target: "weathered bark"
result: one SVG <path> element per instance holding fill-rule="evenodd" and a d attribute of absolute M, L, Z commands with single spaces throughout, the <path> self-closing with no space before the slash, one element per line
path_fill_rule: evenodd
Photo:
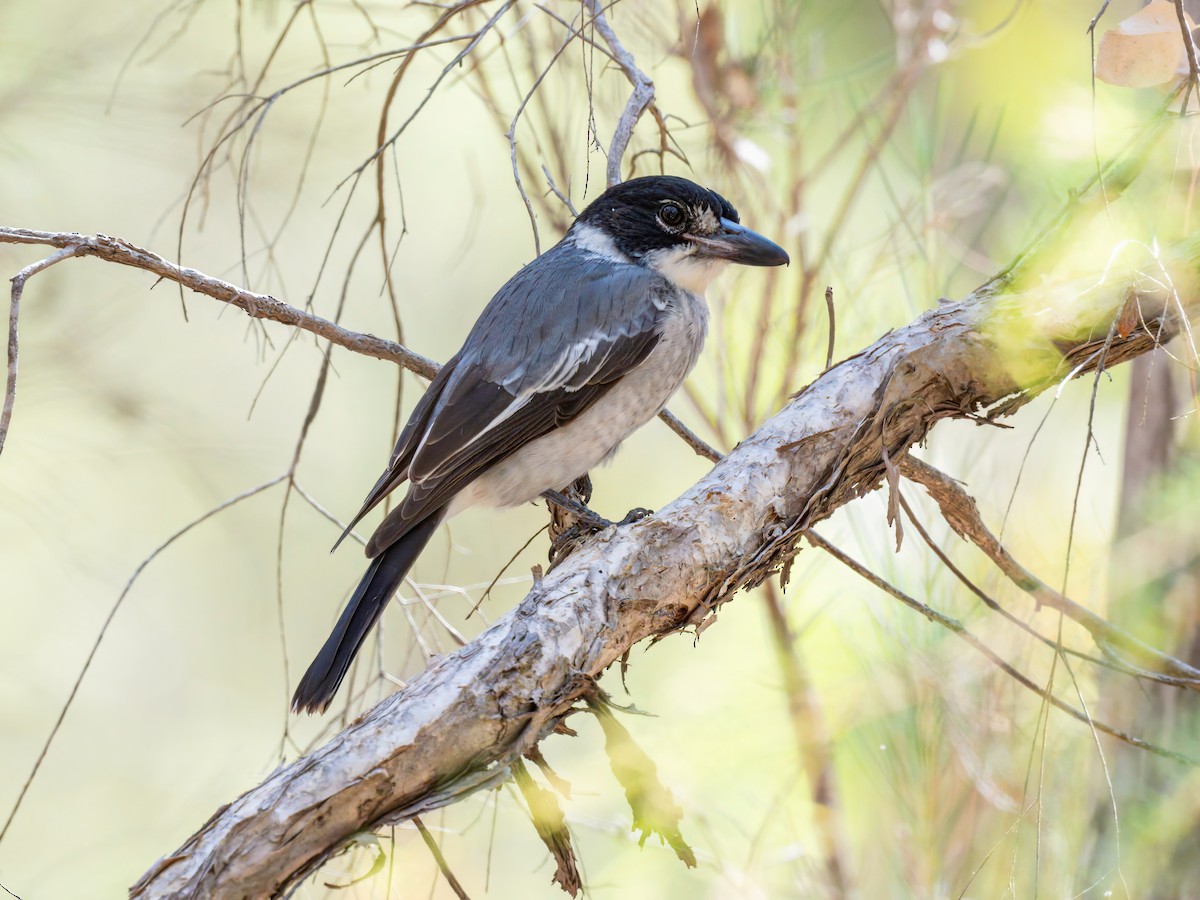
<path fill-rule="evenodd" d="M 386 699 L 323 747 L 279 770 L 216 814 L 178 850 L 156 863 L 131 891 L 135 897 L 269 897 L 295 884 L 357 832 L 424 813 L 507 777 L 507 765 L 545 736 L 600 675 L 638 641 L 688 625 L 707 626 L 714 608 L 742 587 L 753 586 L 787 565 L 804 530 L 896 473 L 895 462 L 941 418 L 1005 416 L 1058 380 L 1142 354 L 1172 335 L 1195 284 L 1191 253 L 1169 273 L 1181 297 L 1162 289 L 1163 279 L 1131 276 L 1006 296 L 994 286 L 961 302 L 941 305 L 822 375 L 683 495 L 648 519 L 598 535 L 537 583 L 519 606 L 462 649 L 433 663 L 405 689 Z"/>

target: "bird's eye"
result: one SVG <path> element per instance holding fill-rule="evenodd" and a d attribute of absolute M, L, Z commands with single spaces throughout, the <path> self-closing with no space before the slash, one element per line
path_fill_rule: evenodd
<path fill-rule="evenodd" d="M 665 225 L 672 228 L 678 227 L 684 223 L 685 215 L 681 207 L 673 203 L 666 203 L 661 206 L 658 214 L 661 222 Z"/>

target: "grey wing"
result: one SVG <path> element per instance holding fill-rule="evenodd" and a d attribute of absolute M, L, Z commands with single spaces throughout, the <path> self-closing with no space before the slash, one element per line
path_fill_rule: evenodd
<path fill-rule="evenodd" d="M 366 549 L 369 555 L 380 553 L 484 472 L 527 443 L 574 419 L 604 395 L 619 379 L 643 361 L 659 340 L 659 321 L 672 290 L 667 282 L 646 268 L 603 262 L 563 265 L 559 245 L 522 270 L 494 297 L 456 357 L 457 363 L 425 415 L 399 459 L 411 484 L 407 496 L 377 529 Z"/>

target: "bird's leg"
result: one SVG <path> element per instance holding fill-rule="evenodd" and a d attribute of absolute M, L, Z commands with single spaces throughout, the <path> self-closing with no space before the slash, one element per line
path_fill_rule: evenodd
<path fill-rule="evenodd" d="M 622 520 L 615 522 L 606 519 L 596 513 L 582 502 L 562 492 L 547 489 L 541 496 L 564 512 L 575 518 L 575 525 L 594 530 L 601 530 L 613 525 L 625 525 L 632 524 L 653 514 L 653 510 L 639 507 L 630 510 Z M 587 499 L 590 498 L 590 478 L 584 486 L 578 481 L 568 489 Z"/>
<path fill-rule="evenodd" d="M 590 479 L 586 474 L 561 491 L 548 491 L 543 495 L 547 500 L 551 519 L 549 532 L 551 540 L 549 556 L 552 569 L 564 559 L 590 535 L 612 524 L 595 513 L 586 506 L 592 492 Z"/>
<path fill-rule="evenodd" d="M 564 559 L 591 534 L 612 526 L 631 524 L 649 515 L 652 511 L 642 508 L 633 509 L 619 522 L 614 523 L 597 514 L 586 505 L 591 495 L 591 481 L 585 474 L 563 491 L 546 490 L 541 496 L 549 503 L 551 518 L 550 532 L 551 540 L 550 557 L 551 569 Z"/>
<path fill-rule="evenodd" d="M 541 496 L 576 518 L 577 523 L 593 530 L 600 530 L 619 523 L 615 523 L 604 518 L 582 503 L 573 499 L 558 491 L 548 490 L 543 492 Z"/>
<path fill-rule="evenodd" d="M 635 523 L 653 514 L 653 510 L 646 508 L 638 507 L 630 510 L 622 520 L 616 522 L 606 519 L 595 512 L 585 505 L 557 491 L 547 490 L 542 493 L 542 497 L 576 518 L 578 524 L 596 530 L 601 530 L 613 525 L 626 525 Z"/>

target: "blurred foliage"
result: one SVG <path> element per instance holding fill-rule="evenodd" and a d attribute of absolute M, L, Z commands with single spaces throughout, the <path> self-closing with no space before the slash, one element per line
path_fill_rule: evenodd
<path fill-rule="evenodd" d="M 579 208 L 603 188 L 606 147 L 629 90 L 593 30 L 555 56 L 580 5 L 484 2 L 451 20 L 443 36 L 467 35 L 502 13 L 470 57 L 450 66 L 465 40 L 309 76 L 414 43 L 445 11 L 434 4 L 147 1 L 118 5 L 10 0 L 0 6 L 0 215 L 5 225 L 114 234 L 368 332 L 397 336 L 437 360 L 450 355 L 493 290 L 535 251 L 534 233 L 511 168 L 508 130 L 544 248 L 570 219 L 546 176 Z M 795 260 L 787 272 L 733 271 L 713 287 L 710 345 L 675 412 L 727 449 L 825 368 L 825 285 L 834 287 L 839 359 L 947 297 L 961 297 L 1007 265 L 1109 159 L 1143 140 L 1142 170 L 1121 195 L 1077 210 L 1025 273 L 1025 286 L 1095 274 L 1113 259 L 1190 235 L 1197 163 L 1191 120 L 1172 120 L 1148 143 L 1164 95 L 1092 84 L 1089 5 L 770 0 L 703 6 L 655 1 L 613 5 L 608 20 L 654 83 L 666 138 L 648 113 L 637 128 L 625 171 L 689 174 L 731 198 L 747 224 L 780 240 Z M 698 859 L 690 870 L 653 838 L 640 847 L 596 723 L 583 714 L 542 749 L 572 789 L 560 802 L 588 892 L 594 897 L 1200 897 L 1198 773 L 1115 743 L 1052 711 L 966 646 L 813 550 L 797 558 L 786 594 L 771 585 L 739 599 L 698 642 L 679 637 L 632 656 L 628 699 L 659 717 L 619 717 L 683 813 L 680 829 Z M 326 720 L 288 720 L 289 690 L 361 572 L 360 556 L 326 551 L 345 519 L 374 480 L 421 385 L 378 362 L 339 354 L 291 484 L 273 487 L 203 523 L 157 557 L 131 589 L 0 851 L 0 883 L 27 899 L 116 896 L 219 806 L 325 735 L 515 603 L 546 554 L 543 537 L 521 552 L 475 615 L 467 616 L 497 572 L 545 522 L 541 509 L 463 515 L 429 549 L 355 674 L 353 702 Z M 172 534 L 221 502 L 290 471 L 324 348 L 189 297 L 128 272 L 89 261 L 64 264 L 29 283 L 23 311 L 20 396 L 0 468 L 0 710 L 0 812 L 10 809 L 111 606 L 140 562 Z M 1197 662 L 1195 350 L 1182 341 L 1156 356 L 1184 400 L 1127 410 L 1130 370 L 1100 377 L 1088 439 L 1092 378 L 1045 395 L 1001 429 L 941 424 L 921 454 L 964 482 L 1016 557 L 1045 580 L 1161 648 Z M 984 609 L 912 534 L 897 553 L 881 496 L 869 496 L 820 527 L 824 535 L 910 594 L 968 623 L 997 653 L 1074 705 L 1148 740 L 1200 756 L 1194 698 L 1055 655 Z M 470 896 L 555 897 L 554 864 L 511 786 L 423 820 Z M 332 861 L 297 896 L 453 896 L 416 829 L 394 829 Z M 657 422 L 634 437 L 613 466 L 594 475 L 600 512 L 664 504 L 707 468 Z M 920 490 L 901 487 L 934 537 L 972 579 L 1043 634 L 1090 652 L 1087 634 L 1034 604 L 942 524 Z M 1169 423 L 1170 466 L 1144 473 L 1136 516 L 1121 509 L 1125 442 L 1155 413 Z M 388 87 L 402 70 L 384 134 L 429 102 L 371 167 Z M 35 257 L 0 244 L 0 269 L 10 275 Z M 1101 31 L 1136 8 L 1113 2 Z"/>

